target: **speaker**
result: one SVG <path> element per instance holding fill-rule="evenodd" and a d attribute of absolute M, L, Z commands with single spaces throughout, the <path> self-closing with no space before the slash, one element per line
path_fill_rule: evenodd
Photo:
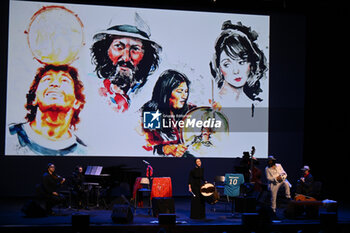
<path fill-rule="evenodd" d="M 285 217 L 290 219 L 294 219 L 302 215 L 305 211 L 305 209 L 303 205 L 299 205 L 296 203 L 295 202 L 297 201 L 290 201 L 287 207 L 284 211 L 284 213 Z"/>
<path fill-rule="evenodd" d="M 161 214 L 161 212 L 158 216 L 159 225 L 160 224 L 166 224 L 164 225 L 171 224 L 175 224 L 176 222 L 176 215 L 174 214 Z"/>
<path fill-rule="evenodd" d="M 71 219 L 72 223 L 72 227 L 75 233 L 76 232 L 83 232 L 88 230 L 90 222 L 90 215 L 86 214 L 78 213 L 74 214 L 73 213 Z"/>
<path fill-rule="evenodd" d="M 153 216 L 156 217 L 160 214 L 168 214 L 175 213 L 175 208 L 174 199 L 172 198 L 164 198 L 156 197 L 152 199 L 152 204 Z"/>
<path fill-rule="evenodd" d="M 118 197 L 116 197 L 114 198 L 109 205 L 109 209 L 113 209 L 114 205 L 118 204 L 121 205 L 130 205 L 130 203 L 127 198 L 123 195 L 122 195 Z"/>
<path fill-rule="evenodd" d="M 306 218 L 310 219 L 314 219 L 319 217 L 319 205 L 317 202 L 299 201 L 291 200 L 293 201 L 290 201 L 285 211 L 284 210 L 284 214 L 286 217 L 291 219 L 296 218 L 304 214 L 305 213 Z"/>
<path fill-rule="evenodd" d="M 242 223 L 243 227 L 247 230 L 252 230 L 256 231 L 258 229 L 259 221 L 259 217 L 258 213 L 242 213 Z"/>
<path fill-rule="evenodd" d="M 333 227 L 337 224 L 338 220 L 338 216 L 336 212 L 323 212 L 321 213 L 320 214 L 320 223 L 322 227 Z"/>
<path fill-rule="evenodd" d="M 21 210 L 27 217 L 42 217 L 46 216 L 46 212 L 44 208 L 42 208 L 38 202 L 32 200 L 28 200 L 24 205 Z"/>
<path fill-rule="evenodd" d="M 241 213 L 255 213 L 256 211 L 256 199 L 254 198 L 248 197 L 242 198 L 244 197 L 238 197 L 236 198 L 235 199 L 235 211 Z"/>
<path fill-rule="evenodd" d="M 121 204 L 115 204 L 112 212 L 111 217 L 114 223 L 129 223 L 133 221 L 133 214 L 130 206 L 129 205 Z"/>

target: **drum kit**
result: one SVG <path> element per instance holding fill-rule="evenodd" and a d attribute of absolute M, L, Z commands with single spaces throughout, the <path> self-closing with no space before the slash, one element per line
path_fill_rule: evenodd
<path fill-rule="evenodd" d="M 206 202 L 210 204 L 214 204 L 218 202 L 220 198 L 220 196 L 216 188 L 213 184 L 209 183 L 205 183 L 205 184 L 201 186 L 200 191 L 201 195 L 205 198 Z"/>

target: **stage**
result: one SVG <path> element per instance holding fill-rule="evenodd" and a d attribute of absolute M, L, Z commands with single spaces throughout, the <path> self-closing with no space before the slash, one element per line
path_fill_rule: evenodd
<path fill-rule="evenodd" d="M 21 209 L 30 198 L 4 198 L 0 200 L 1 205 L 0 218 L 0 232 L 67 232 L 126 232 L 130 233 L 135 232 L 217 232 L 247 232 L 245 227 L 242 223 L 242 214 L 231 215 L 231 206 L 220 203 L 215 205 L 215 211 L 213 210 L 214 205 L 206 204 L 206 219 L 200 220 L 194 220 L 189 218 L 190 210 L 190 197 L 174 197 L 175 205 L 176 223 L 169 225 L 160 225 L 157 218 L 149 215 L 147 209 L 138 209 L 131 222 L 126 224 L 118 224 L 113 222 L 111 216 L 113 207 L 108 209 L 92 207 L 88 210 L 79 210 L 67 208 L 54 208 L 56 215 L 52 216 L 31 218 L 25 216 Z M 295 219 L 289 219 L 284 216 L 285 205 L 281 204 L 278 209 L 277 216 L 269 227 L 269 232 L 301 232 L 319 232 L 324 228 L 320 222 L 320 218 L 308 219 L 303 215 Z M 338 224 L 332 228 L 330 232 L 349 232 L 350 228 L 350 205 L 345 203 L 339 203 L 338 210 Z M 72 216 L 80 215 L 89 216 L 89 225 L 87 229 L 77 226 L 73 231 L 72 224 Z M 247 227 L 257 228 L 254 224 Z M 320 213 L 326 210 L 320 209 Z"/>

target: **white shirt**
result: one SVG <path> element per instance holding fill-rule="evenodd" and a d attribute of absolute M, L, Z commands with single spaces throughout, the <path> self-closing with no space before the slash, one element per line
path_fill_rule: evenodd
<path fill-rule="evenodd" d="M 278 183 L 277 178 L 279 176 L 281 176 L 283 180 L 283 181 L 287 178 L 287 174 L 284 170 L 281 164 L 276 163 L 275 166 L 271 167 L 266 167 L 265 170 L 266 176 L 268 180 L 269 183 L 273 183 L 274 184 Z"/>

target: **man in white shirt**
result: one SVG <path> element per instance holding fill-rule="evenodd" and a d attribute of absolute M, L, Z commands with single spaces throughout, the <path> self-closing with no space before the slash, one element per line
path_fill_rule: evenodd
<path fill-rule="evenodd" d="M 268 181 L 268 187 L 271 192 L 271 207 L 274 212 L 276 212 L 276 204 L 277 194 L 279 189 L 282 185 L 286 188 L 285 189 L 286 198 L 289 199 L 291 198 L 290 193 L 290 184 L 286 178 L 287 178 L 287 174 L 284 170 L 281 164 L 277 163 L 276 164 L 276 160 L 273 156 L 269 156 L 268 159 L 268 165 L 265 169 L 265 173 Z"/>

